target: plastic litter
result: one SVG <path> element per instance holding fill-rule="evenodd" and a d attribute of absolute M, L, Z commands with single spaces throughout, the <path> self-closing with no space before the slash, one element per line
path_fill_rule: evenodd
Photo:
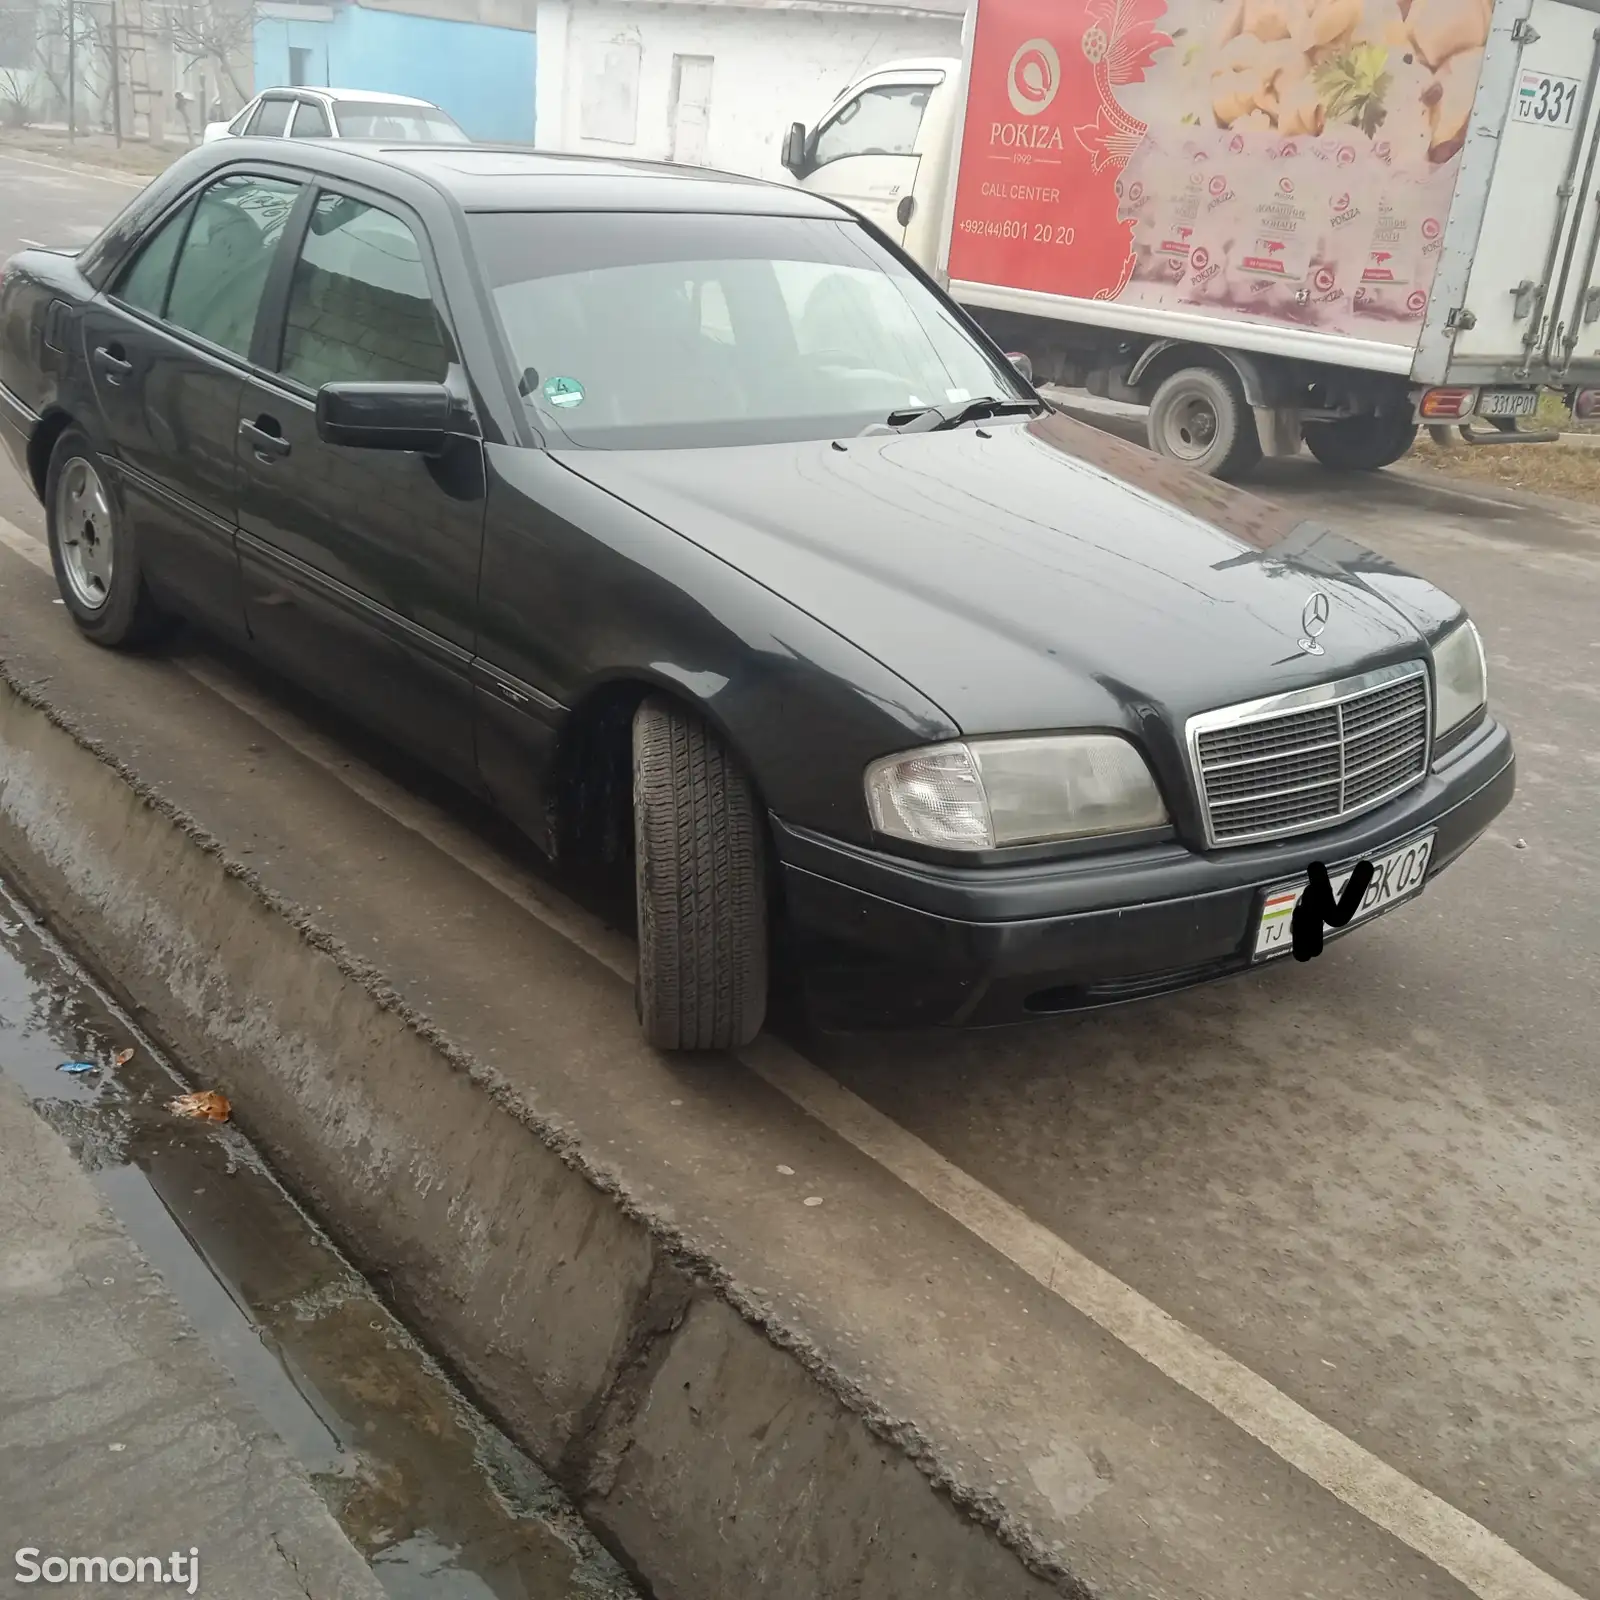
<path fill-rule="evenodd" d="M 133 1047 L 127 1047 L 117 1052 L 113 1059 L 113 1065 L 120 1068 L 128 1063 L 133 1057 L 135 1052 Z"/>
<path fill-rule="evenodd" d="M 227 1098 L 217 1091 L 200 1091 L 176 1097 L 169 1104 L 169 1110 L 178 1115 L 220 1122 L 229 1120 L 231 1113 L 231 1105 Z"/>
<path fill-rule="evenodd" d="M 73 1075 L 79 1075 L 98 1071 L 97 1063 L 78 1061 L 68 1061 L 60 1064 L 55 1070 Z"/>

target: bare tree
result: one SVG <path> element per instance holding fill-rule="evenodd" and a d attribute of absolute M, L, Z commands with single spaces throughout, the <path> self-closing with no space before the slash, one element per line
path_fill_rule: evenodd
<path fill-rule="evenodd" d="M 234 91 L 238 105 L 251 98 L 239 75 L 242 62 L 250 60 L 256 11 L 252 0 L 173 0 L 159 9 L 176 51 L 191 64 L 204 62 L 212 66 Z"/>
<path fill-rule="evenodd" d="M 35 114 L 35 97 L 32 73 L 18 68 L 0 68 L 0 125 L 13 128 L 26 127 Z"/>

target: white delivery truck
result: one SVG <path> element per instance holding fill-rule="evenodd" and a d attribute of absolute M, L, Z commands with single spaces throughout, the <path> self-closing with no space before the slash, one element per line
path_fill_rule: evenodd
<path fill-rule="evenodd" d="M 1338 468 L 1375 469 L 1403 455 L 1421 423 L 1456 428 L 1472 443 L 1552 439 L 1527 424 L 1543 386 L 1565 392 L 1582 415 L 1600 406 L 1600 202 L 1600 0 L 974 0 L 966 18 L 963 59 L 906 61 L 872 71 L 848 87 L 813 127 L 789 126 L 782 159 L 798 184 L 855 206 L 945 284 L 1005 348 L 1026 355 L 1036 378 L 1147 405 L 1151 447 L 1222 476 L 1242 476 L 1265 454 L 1312 453 Z"/>

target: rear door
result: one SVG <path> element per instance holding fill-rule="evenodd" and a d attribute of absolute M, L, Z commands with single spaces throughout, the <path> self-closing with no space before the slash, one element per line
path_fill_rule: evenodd
<path fill-rule="evenodd" d="M 911 209 L 904 203 L 912 198 L 920 162 L 918 136 L 930 98 L 943 75 L 936 71 L 913 71 L 883 79 L 870 79 L 855 87 L 818 125 L 808 141 L 806 163 L 798 176 L 799 186 L 854 207 L 896 243 L 903 243 Z"/>
<path fill-rule="evenodd" d="M 452 437 L 441 457 L 325 445 L 317 435 L 316 391 L 327 382 L 447 381 L 466 392 L 421 220 L 391 197 L 352 187 L 319 189 L 282 269 L 282 320 L 269 367 L 244 381 L 239 416 L 239 550 L 249 628 L 260 653 L 442 770 L 475 782 L 469 667 L 475 646 L 477 586 L 484 508 L 482 445 L 477 438 Z"/>
<path fill-rule="evenodd" d="M 184 198 L 154 227 L 104 295 L 88 306 L 81 327 L 100 418 L 99 436 L 151 588 L 177 608 L 231 634 L 243 630 L 233 539 L 238 486 L 234 447 L 238 403 L 271 262 L 301 188 L 286 178 L 231 172 Z"/>
<path fill-rule="evenodd" d="M 1492 173 L 1462 305 L 1471 323 L 1454 334 L 1450 371 L 1459 380 L 1549 379 L 1561 370 L 1569 332 L 1583 329 L 1583 301 L 1596 212 L 1596 144 L 1600 137 L 1600 31 L 1600 14 L 1555 0 L 1534 0 L 1521 29 L 1501 6 L 1492 26 L 1473 114 L 1498 124 Z M 1456 206 L 1470 202 L 1469 162 L 1458 184 Z M 1595 326 L 1588 325 L 1589 347 L 1594 345 Z M 1510 78 L 1509 105 L 1502 78 Z"/>

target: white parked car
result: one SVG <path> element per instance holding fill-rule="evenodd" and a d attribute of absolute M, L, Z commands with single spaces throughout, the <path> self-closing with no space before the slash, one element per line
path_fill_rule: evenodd
<path fill-rule="evenodd" d="M 469 137 L 447 113 L 429 102 L 409 97 L 361 90 L 299 86 L 268 89 L 256 97 L 230 121 L 207 124 L 204 142 L 235 136 L 311 138 L 431 143 L 469 143 Z"/>

